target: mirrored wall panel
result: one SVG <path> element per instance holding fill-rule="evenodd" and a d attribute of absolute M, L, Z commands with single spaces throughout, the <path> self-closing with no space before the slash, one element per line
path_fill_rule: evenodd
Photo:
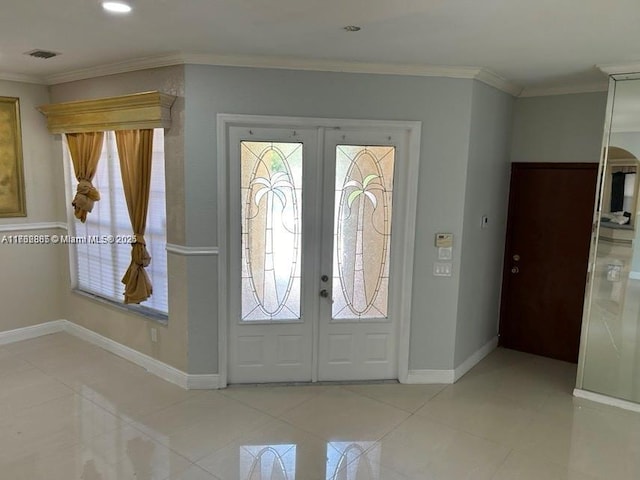
<path fill-rule="evenodd" d="M 585 324 L 583 328 L 583 343 L 578 388 L 612 397 L 640 403 L 640 218 L 640 206 L 638 191 L 640 176 L 638 170 L 640 154 L 640 77 L 626 76 L 611 81 L 607 124 L 605 128 L 605 146 L 601 168 L 601 183 L 591 256 L 591 269 L 585 304 Z"/>

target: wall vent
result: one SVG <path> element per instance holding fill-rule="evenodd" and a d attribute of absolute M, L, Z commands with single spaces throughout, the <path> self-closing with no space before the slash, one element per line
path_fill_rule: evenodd
<path fill-rule="evenodd" d="M 24 53 L 27 55 L 37 58 L 43 59 L 47 59 L 55 57 L 61 54 L 55 52 L 37 49 Z"/>

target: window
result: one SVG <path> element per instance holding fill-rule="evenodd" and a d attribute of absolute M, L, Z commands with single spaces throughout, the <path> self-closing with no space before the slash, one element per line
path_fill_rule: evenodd
<path fill-rule="evenodd" d="M 87 217 L 86 223 L 74 221 L 74 236 L 81 240 L 71 245 L 73 251 L 71 269 L 75 273 L 76 287 L 80 290 L 119 303 L 123 302 L 124 285 L 120 282 L 131 261 L 131 244 L 118 242 L 118 237 L 127 236 L 133 234 L 124 194 L 114 132 L 106 132 L 101 156 L 93 183 L 100 193 L 102 199 L 95 203 L 93 210 Z M 151 186 L 145 236 L 148 250 L 152 258 L 151 263 L 146 269 L 153 286 L 153 295 L 139 306 L 132 306 L 133 309 L 150 310 L 154 313 L 168 314 L 168 288 L 166 242 L 165 176 L 164 167 L 164 129 L 154 129 Z M 67 148 L 65 151 L 69 167 L 69 186 L 73 197 L 77 183 Z M 82 239 L 102 239 L 110 235 L 117 240 L 113 243 L 96 243 Z"/>

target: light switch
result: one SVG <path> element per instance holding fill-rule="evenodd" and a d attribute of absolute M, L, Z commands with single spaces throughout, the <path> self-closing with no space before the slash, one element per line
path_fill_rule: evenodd
<path fill-rule="evenodd" d="M 452 260 L 452 247 L 438 247 L 438 260 Z"/>
<path fill-rule="evenodd" d="M 438 262 L 434 263 L 433 271 L 433 275 L 436 276 L 452 277 L 452 263 L 445 263 Z"/>

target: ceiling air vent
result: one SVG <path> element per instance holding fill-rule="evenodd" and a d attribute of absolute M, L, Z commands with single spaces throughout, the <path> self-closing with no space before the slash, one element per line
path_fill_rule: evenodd
<path fill-rule="evenodd" d="M 55 52 L 37 49 L 25 53 L 25 55 L 28 55 L 36 58 L 45 59 L 53 58 L 54 57 L 60 55 L 60 54 Z"/>

